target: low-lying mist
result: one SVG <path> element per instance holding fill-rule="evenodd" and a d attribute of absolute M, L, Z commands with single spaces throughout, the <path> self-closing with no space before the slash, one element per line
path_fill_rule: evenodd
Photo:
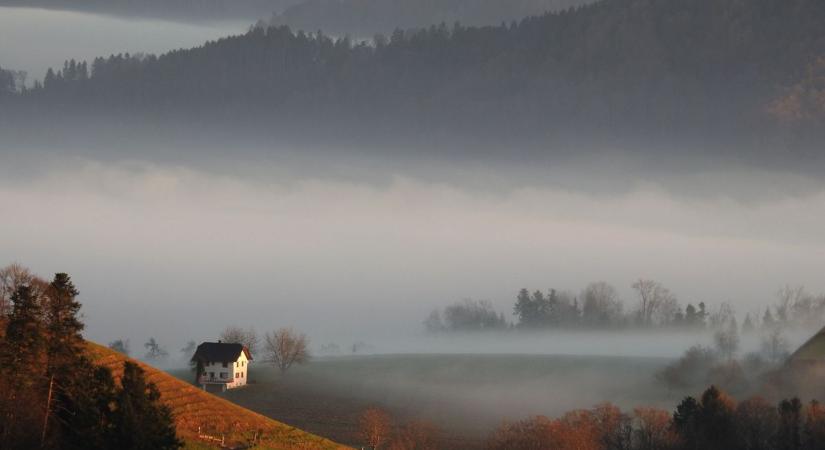
<path fill-rule="evenodd" d="M 568 346 L 560 339 L 497 342 L 497 338 L 441 339 L 424 338 L 422 322 L 432 309 L 463 298 L 488 299 L 511 322 L 513 300 L 521 287 L 578 291 L 589 282 L 603 280 L 617 287 L 626 306 L 636 305 L 631 283 L 641 277 L 655 279 L 674 292 L 682 304 L 731 302 L 740 318 L 746 313 L 761 314 L 783 284 L 804 285 L 814 293 L 825 291 L 821 270 L 825 241 L 821 228 L 825 214 L 825 189 L 818 180 L 790 174 L 737 170 L 684 173 L 651 172 L 650 182 L 618 174 L 608 166 L 489 167 L 470 163 L 454 163 L 412 168 L 378 166 L 313 170 L 308 165 L 226 165 L 227 169 L 166 164 L 53 158 L 28 165 L 4 156 L 0 200 L 7 208 L 6 220 L 0 221 L 0 254 L 5 263 L 21 262 L 42 275 L 65 270 L 80 288 L 89 339 L 104 342 L 127 337 L 137 349 L 152 335 L 173 354 L 188 340 L 216 339 L 226 325 L 253 327 L 261 333 L 285 325 L 307 332 L 315 347 L 331 342 L 344 346 L 363 340 L 379 352 L 455 352 L 601 354 L 676 356 L 690 343 L 680 337 L 648 339 L 645 349 L 628 340 L 575 335 Z"/>

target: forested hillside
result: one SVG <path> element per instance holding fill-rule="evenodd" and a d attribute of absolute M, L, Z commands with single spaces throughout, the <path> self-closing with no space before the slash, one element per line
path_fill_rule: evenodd
<path fill-rule="evenodd" d="M 269 25 L 287 25 L 295 29 L 310 31 L 322 30 L 333 35 L 345 35 L 369 37 L 378 32 L 390 32 L 396 28 L 406 29 L 423 27 L 443 22 L 451 24 L 458 21 L 466 25 L 498 25 L 503 22 L 507 23 L 529 16 L 542 14 L 548 11 L 556 11 L 592 2 L 591 0 L 329 0 L 306 0 L 286 8 L 283 12 L 273 15 Z"/>
<path fill-rule="evenodd" d="M 527 18 L 513 24 L 487 27 L 441 26 L 377 37 L 374 44 L 292 31 L 285 27 L 258 27 L 245 34 L 158 56 L 119 55 L 95 60 L 87 66 L 69 62 L 62 70 L 48 75 L 43 85 L 19 98 L 21 107 L 70 108 L 74 115 L 83 110 L 180 119 L 235 129 L 278 131 L 281 138 L 329 133 L 332 137 L 382 135 L 397 139 L 422 135 L 470 137 L 481 141 L 493 137 L 500 143 L 539 143 L 562 139 L 632 139 L 718 143 L 729 141 L 754 145 L 785 136 L 777 130 L 792 131 L 796 141 L 821 142 L 815 134 L 823 112 L 822 64 L 815 63 L 825 52 L 825 3 L 818 0 L 605 0 L 589 6 Z"/>

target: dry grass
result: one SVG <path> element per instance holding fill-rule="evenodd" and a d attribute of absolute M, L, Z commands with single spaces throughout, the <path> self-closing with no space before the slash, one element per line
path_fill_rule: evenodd
<path fill-rule="evenodd" d="M 266 417 L 215 396 L 159 370 L 94 343 L 89 343 L 89 353 L 96 363 L 111 369 L 117 381 L 122 374 L 124 361 L 130 360 L 140 365 L 145 371 L 148 380 L 156 384 L 161 393 L 161 401 L 171 407 L 175 419 L 178 435 L 183 439 L 192 443 L 199 440 L 197 431 L 215 436 L 225 435 L 227 445 L 235 447 L 244 447 L 250 445 L 257 433 L 256 448 L 267 449 L 342 449 L 346 447 Z"/>

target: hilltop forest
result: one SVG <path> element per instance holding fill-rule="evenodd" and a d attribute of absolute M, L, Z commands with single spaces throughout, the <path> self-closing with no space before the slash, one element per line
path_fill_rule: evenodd
<path fill-rule="evenodd" d="M 5 122 L 31 127 L 29 117 L 54 117 L 54 125 L 88 114 L 99 119 L 112 117 L 207 130 L 230 130 L 241 135 L 277 135 L 282 141 L 326 138 L 337 144 L 402 143 L 456 139 L 467 144 L 547 148 L 547 143 L 692 143 L 696 153 L 743 152 L 730 155 L 739 159 L 760 156 L 780 160 L 785 156 L 777 147 L 818 155 L 825 112 L 825 26 L 825 3 L 817 0 L 605 0 L 597 3 L 496 26 L 475 27 L 443 24 L 358 42 L 317 33 L 295 32 L 286 27 L 263 26 L 192 49 L 175 51 L 160 56 L 119 54 L 85 63 L 69 61 L 59 70 L 49 72 L 43 83 L 4 102 Z"/>
<path fill-rule="evenodd" d="M 370 37 L 377 32 L 390 32 L 396 28 L 406 29 L 426 26 L 443 22 L 452 23 L 459 21 L 466 25 L 496 25 L 551 11 L 556 11 L 592 2 L 587 0 L 421 0 L 417 1 L 397 0 L 306 0 L 288 7 L 282 12 L 273 14 L 270 25 L 284 25 L 308 31 L 323 30 L 327 33 L 340 36 L 346 35 Z"/>

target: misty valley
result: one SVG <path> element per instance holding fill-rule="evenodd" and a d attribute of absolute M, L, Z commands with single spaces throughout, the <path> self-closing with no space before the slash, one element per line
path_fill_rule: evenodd
<path fill-rule="evenodd" d="M 825 447 L 825 114 L 825 1 L 808 0 L 0 0 L 0 380 L 0 449 L 92 449 L 651 450 L 813 450 Z"/>

